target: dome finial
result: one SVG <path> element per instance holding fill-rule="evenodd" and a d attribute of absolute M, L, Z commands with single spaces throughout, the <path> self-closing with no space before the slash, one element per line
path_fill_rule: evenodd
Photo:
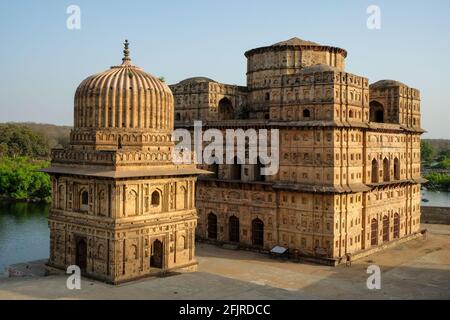
<path fill-rule="evenodd" d="M 126 65 L 130 65 L 131 60 L 129 56 L 129 44 L 128 40 L 125 40 L 124 45 L 124 51 L 123 49 L 124 56 L 122 60 L 124 62 L 121 64 Z"/>

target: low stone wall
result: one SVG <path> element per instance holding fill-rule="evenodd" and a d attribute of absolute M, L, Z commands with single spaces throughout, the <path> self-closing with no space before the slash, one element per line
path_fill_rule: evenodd
<path fill-rule="evenodd" d="M 443 224 L 450 225 L 450 207 L 434 207 L 422 206 L 421 209 L 421 223 L 436 224 Z"/>

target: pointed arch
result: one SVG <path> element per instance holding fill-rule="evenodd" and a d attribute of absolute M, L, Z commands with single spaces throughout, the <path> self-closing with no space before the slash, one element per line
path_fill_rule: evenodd
<path fill-rule="evenodd" d="M 388 158 L 384 158 L 383 163 L 383 181 L 386 182 L 390 181 L 390 160 L 389 162 Z"/>
<path fill-rule="evenodd" d="M 394 215 L 393 238 L 396 239 L 400 237 L 400 217 L 398 213 L 395 213 Z"/>
<path fill-rule="evenodd" d="M 388 242 L 389 240 L 389 218 L 386 214 L 383 218 L 382 223 L 383 221 L 383 227 L 382 232 L 383 238 L 383 242 Z"/>
<path fill-rule="evenodd" d="M 379 181 L 379 170 L 378 161 L 374 158 L 372 161 L 371 172 L 372 170 L 372 183 L 378 183 Z"/>
<path fill-rule="evenodd" d="M 371 246 L 374 246 L 378 245 L 378 222 L 374 217 L 371 221 L 371 231 L 370 235 L 371 239 Z"/>

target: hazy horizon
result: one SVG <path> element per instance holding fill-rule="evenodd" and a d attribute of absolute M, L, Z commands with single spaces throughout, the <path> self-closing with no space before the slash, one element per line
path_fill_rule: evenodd
<path fill-rule="evenodd" d="M 406 1 L 350 1 L 339 3 L 331 1 L 310 2 L 304 1 L 285 1 L 275 2 L 250 0 L 245 2 L 234 0 L 218 2 L 201 0 L 193 1 L 130 1 L 125 4 L 118 2 L 76 0 L 72 1 L 35 1 L 27 0 L 12 2 L 0 0 L 0 32 L 3 43 L 0 53 L 0 122 L 33 122 L 72 126 L 73 98 L 77 85 L 89 75 L 100 72 L 121 63 L 123 39 L 129 39 L 132 62 L 155 76 L 164 76 L 168 85 L 193 76 L 205 76 L 224 83 L 245 85 L 246 62 L 244 51 L 295 37 L 347 49 L 346 71 L 369 78 L 370 83 L 383 79 L 395 79 L 421 91 L 422 127 L 429 132 L 423 138 L 450 139 L 450 131 L 445 107 L 450 105 L 450 60 L 447 55 L 450 50 L 449 32 L 450 28 L 450 2 L 442 0 L 431 3 L 413 3 Z M 68 5 L 78 5 L 81 10 L 81 30 L 69 30 L 66 26 Z M 369 30 L 366 26 L 368 6 L 374 4 L 381 8 L 381 30 Z"/>

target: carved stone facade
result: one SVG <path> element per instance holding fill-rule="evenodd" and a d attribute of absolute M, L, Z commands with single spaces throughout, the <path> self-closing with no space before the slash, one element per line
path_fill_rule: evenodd
<path fill-rule="evenodd" d="M 177 108 L 175 115 L 175 122 L 181 122 L 192 121 L 198 119 L 209 121 L 220 120 L 226 120 L 231 119 L 236 116 L 245 111 L 242 107 L 246 105 L 246 88 L 233 85 L 227 85 L 218 83 L 211 79 L 203 77 L 197 77 L 184 80 L 175 85 L 171 86 L 172 91 L 177 98 L 176 104 Z"/>
<path fill-rule="evenodd" d="M 294 38 L 271 46 L 254 49 L 247 52 L 247 87 L 238 89 L 247 96 L 242 97 L 243 106 L 232 105 L 228 116 L 214 119 L 201 111 L 205 107 L 182 88 L 186 80 L 171 87 L 175 100 L 175 113 L 182 113 L 185 107 L 182 101 L 190 101 L 190 117 L 175 119 L 175 127 L 192 128 L 192 120 L 204 120 L 204 129 L 215 128 L 222 130 L 237 128 L 250 129 L 280 129 L 279 170 L 277 175 L 262 177 L 258 173 L 261 165 L 242 164 L 202 166 L 215 173 L 215 177 L 200 178 L 197 188 L 197 207 L 199 212 L 198 237 L 266 250 L 278 245 L 289 248 L 291 253 L 312 257 L 320 261 L 333 264 L 339 262 L 349 254 L 356 256 L 382 245 L 418 233 L 420 226 L 420 138 L 423 131 L 420 126 L 420 92 L 396 81 L 386 80 L 369 85 L 368 79 L 345 71 L 346 50 Z M 198 77 L 197 85 L 210 86 L 213 81 Z M 209 109 L 219 109 L 218 101 L 209 101 Z M 247 112 L 239 113 L 240 108 Z"/>
<path fill-rule="evenodd" d="M 50 266 L 65 269 L 71 265 L 78 265 L 85 275 L 113 283 L 118 283 L 175 269 L 195 270 L 197 265 L 195 257 L 195 232 L 197 221 L 194 193 L 197 175 L 202 172 L 193 165 L 176 166 L 171 161 L 173 120 L 173 96 L 168 86 L 131 63 L 126 42 L 123 63 L 106 71 L 89 77 L 80 84 L 75 95 L 75 125 L 71 135 L 71 143 L 69 148 L 52 150 L 52 166 L 44 171 L 52 175 L 52 206 L 49 217 L 50 237 Z"/>

